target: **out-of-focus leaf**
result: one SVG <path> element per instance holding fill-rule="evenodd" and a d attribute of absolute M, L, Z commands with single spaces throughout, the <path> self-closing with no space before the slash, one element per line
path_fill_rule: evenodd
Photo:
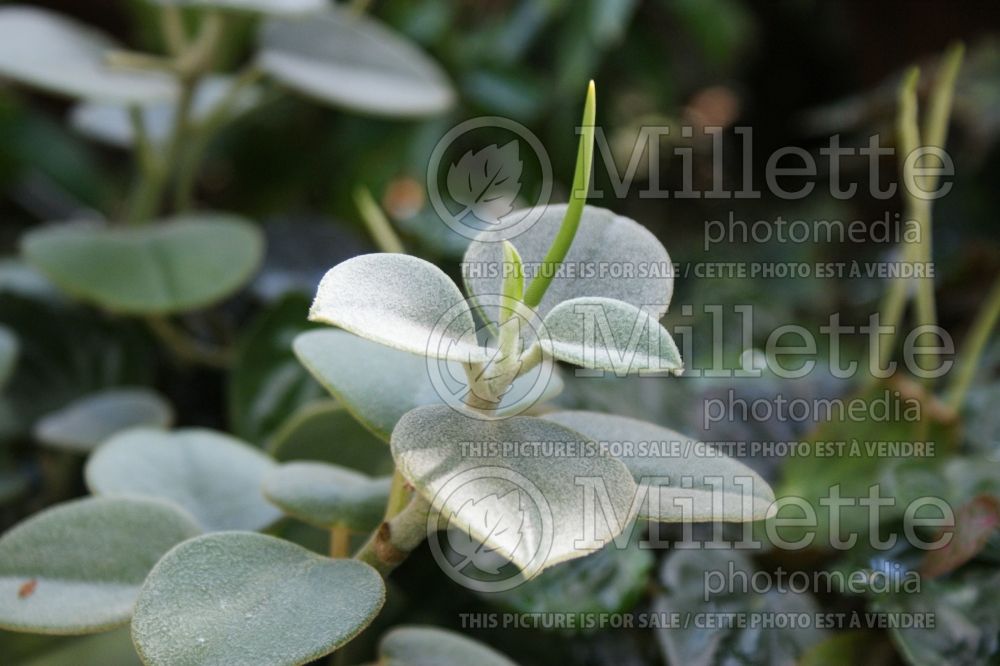
<path fill-rule="evenodd" d="M 258 450 L 230 436 L 205 429 L 184 429 L 172 432 L 147 429 L 132 429 L 115 436 L 96 450 L 87 463 L 85 473 L 87 485 L 96 494 L 115 496 L 132 495 L 155 497 L 171 501 L 190 512 L 206 531 L 241 529 L 248 530 L 264 529 L 280 517 L 280 513 L 264 499 L 260 489 L 264 476 L 274 468 L 274 462 Z"/>
<path fill-rule="evenodd" d="M 106 54 L 117 47 L 115 43 L 94 29 L 49 11 L 29 6 L 8 6 L 0 10 L 0 75 L 30 86 L 71 97 L 112 101 L 120 103 L 140 103 L 153 100 L 174 98 L 178 89 L 173 79 L 163 73 L 112 68 L 105 63 Z"/>
<path fill-rule="evenodd" d="M 301 294 L 289 294 L 268 308 L 249 327 L 237 347 L 234 367 L 228 378 L 227 404 L 232 431 L 242 438 L 260 446 L 299 408 L 323 396 L 322 389 L 298 363 L 292 351 L 292 342 L 298 334 L 315 326 L 307 320 L 309 299 Z"/>
<path fill-rule="evenodd" d="M 254 225 L 234 216 L 213 214 L 188 215 L 147 227 L 124 229 L 109 229 L 80 224 L 64 225 L 34 230 L 22 238 L 22 252 L 26 259 L 67 293 L 115 312 L 134 314 L 162 314 L 191 310 L 210 305 L 230 295 L 246 283 L 259 265 L 263 252 L 261 233 Z"/>
<path fill-rule="evenodd" d="M 56 506 L 36 515 L 7 532 L 0 539 L 0 626 L 13 630 L 60 634 L 94 633 L 128 621 L 142 581 L 160 557 L 176 544 L 201 532 L 187 514 L 166 503 L 140 498 L 88 498 Z"/>
<path fill-rule="evenodd" d="M 17 362 L 20 348 L 20 344 L 16 335 L 10 328 L 0 325 L 0 387 L 6 384 L 13 372 Z"/>
<path fill-rule="evenodd" d="M 288 87 L 326 102 L 365 113 L 390 116 L 426 116 L 446 111 L 454 102 L 455 95 L 443 71 L 418 48 L 374 19 L 337 7 L 322 14 L 296 18 L 270 18 L 262 30 L 259 64 L 262 69 Z"/>
<path fill-rule="evenodd" d="M 388 498 L 391 479 L 387 477 L 375 479 L 349 469 L 318 462 L 291 462 L 278 467 L 266 475 L 263 482 L 263 490 L 265 497 L 287 514 L 308 523 L 325 528 L 344 526 L 355 532 L 371 532 L 381 521 Z"/>
<path fill-rule="evenodd" d="M 393 629 L 382 638 L 379 645 L 379 663 L 386 666 L 517 666 L 514 662 L 487 646 L 457 633 L 429 626 L 401 626 Z"/>
<path fill-rule="evenodd" d="M 973 558 L 986 546 L 987 542 L 1000 525 L 1000 498 L 989 495 L 980 495 L 955 510 L 955 525 L 951 540 L 942 548 L 928 551 L 921 568 L 921 573 L 925 576 L 931 578 L 946 574 L 958 568 Z"/>
<path fill-rule="evenodd" d="M 66 639 L 55 646 L 19 664 L 23 666 L 143 666 L 131 641 L 129 628 L 122 628 L 113 631 L 80 638 Z"/>
<path fill-rule="evenodd" d="M 118 432 L 133 427 L 169 428 L 173 420 L 172 408 L 163 398 L 150 390 L 138 388 L 115 388 L 87 395 L 44 417 L 35 424 L 34 437 L 48 446 L 80 452 L 88 452 Z"/>
<path fill-rule="evenodd" d="M 328 3 L 323 0 L 152 0 L 158 4 L 169 5 L 201 7 L 246 12 L 254 12 L 279 15 L 288 14 L 298 14 L 318 11 L 328 6 Z"/>
<path fill-rule="evenodd" d="M 139 596 L 132 624 L 132 637 L 144 662 L 150 666 L 191 666 L 209 664 L 270 664 L 281 666 L 304 664 L 326 655 L 353 638 L 373 620 L 385 601 L 385 588 L 380 575 L 367 565 L 350 559 L 327 559 L 281 539 L 252 533 L 226 532 L 190 540 L 169 552 L 151 572 Z"/>

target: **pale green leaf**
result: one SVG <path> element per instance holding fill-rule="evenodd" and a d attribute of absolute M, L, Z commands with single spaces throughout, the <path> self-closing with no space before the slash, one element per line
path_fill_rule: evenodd
<path fill-rule="evenodd" d="M 262 235 L 254 225 L 234 216 L 214 214 L 197 214 L 139 228 L 101 228 L 85 224 L 68 224 L 31 231 L 22 238 L 22 252 L 26 260 L 69 294 L 115 312 L 135 314 L 163 314 L 194 309 L 210 305 L 232 294 L 248 281 L 257 268 L 263 253 Z"/>
<path fill-rule="evenodd" d="M 631 525 L 632 503 L 637 488 L 628 469 L 619 461 L 599 451 L 585 451 L 582 446 L 586 440 L 578 433 L 551 421 L 530 417 L 515 417 L 491 422 L 468 416 L 444 406 L 419 407 L 403 416 L 392 433 L 392 447 L 399 471 L 430 501 L 452 528 L 457 528 L 517 565 L 529 578 L 548 566 L 587 555 Z M 555 457 L 544 449 L 530 450 L 515 449 L 517 455 L 501 455 L 504 446 L 531 447 L 554 442 L 569 443 L 566 454 Z M 595 488 L 594 497 L 587 501 L 581 480 Z M 615 516 L 606 516 L 601 507 L 607 503 Z"/>
<path fill-rule="evenodd" d="M 345 8 L 332 8 L 325 13 L 298 18 L 270 18 L 262 30 L 259 67 L 289 88 L 331 104 L 366 113 L 390 116 L 423 116 L 441 113 L 454 105 L 455 93 L 441 68 L 417 47 L 373 18 L 355 13 Z"/>
<path fill-rule="evenodd" d="M 70 122 L 74 129 L 91 138 L 121 148 L 130 148 L 134 141 L 134 129 L 127 105 L 93 101 L 85 101 L 75 106 L 71 111 Z M 204 121 L 226 95 L 234 81 L 233 77 L 217 75 L 208 77 L 198 85 L 192 101 L 191 118 L 197 122 Z M 142 104 L 141 110 L 145 131 L 149 139 L 155 144 L 165 144 L 173 129 L 175 104 L 164 101 Z M 228 112 L 229 117 L 238 116 L 254 108 L 260 100 L 262 91 L 257 87 L 247 87 L 237 95 Z"/>
<path fill-rule="evenodd" d="M 619 376 L 642 373 L 665 372 L 680 374 L 683 368 L 680 352 L 669 333 L 652 315 L 630 304 L 613 299 L 594 297 L 583 297 L 565 301 L 554 307 L 544 319 L 544 330 L 548 337 L 541 344 L 556 359 L 586 368 L 613 372 Z"/>
<path fill-rule="evenodd" d="M 278 467 L 265 476 L 263 483 L 264 496 L 288 515 L 319 527 L 328 528 L 336 526 L 344 526 L 355 532 L 369 532 L 381 522 L 389 493 L 392 478 L 386 477 L 375 479 L 349 469 L 319 462 L 291 462 Z"/>
<path fill-rule="evenodd" d="M 536 310 L 543 317 L 561 302 L 578 297 L 602 297 L 623 301 L 644 310 L 658 320 L 666 311 L 673 293 L 673 275 L 669 257 L 663 246 L 651 232 L 633 220 L 595 206 L 585 206 L 575 237 L 560 269 L 553 278 Z M 470 244 L 463 260 L 463 273 L 468 291 L 474 297 L 502 294 L 502 272 L 496 272 L 503 260 L 502 243 L 484 241 L 485 235 Z M 546 207 L 537 221 L 526 230 L 510 240 L 520 254 L 527 272 L 527 291 L 531 288 L 532 267 L 538 267 L 544 259 L 561 226 L 568 205 L 551 205 Z M 511 215 L 525 216 L 522 210 Z"/>
<path fill-rule="evenodd" d="M 34 7 L 15 5 L 0 8 L 0 76 L 53 93 L 78 98 L 109 101 L 124 104 L 173 99 L 178 92 L 173 78 L 163 73 L 112 68 L 104 61 L 108 52 L 118 47 L 111 39 L 92 28 L 52 12 Z"/>
<path fill-rule="evenodd" d="M 639 508 L 640 517 L 662 522 L 705 521 L 742 522 L 766 518 L 775 499 L 772 489 L 762 477 L 747 466 L 721 453 L 709 444 L 697 441 L 661 426 L 626 417 L 582 411 L 564 411 L 544 415 L 544 419 L 559 423 L 584 435 L 622 460 L 640 485 L 656 489 Z"/>
<path fill-rule="evenodd" d="M 144 579 L 157 560 L 176 544 L 201 532 L 189 515 L 164 502 L 138 498 L 85 498 L 50 508 L 17 525 L 0 537 L 0 628 L 39 633 L 74 634 L 97 632 L 127 622 Z"/>
<path fill-rule="evenodd" d="M 148 666 L 231 666 L 235 664 L 285 666 L 299 666 L 326 655 L 353 638 L 373 620 L 385 601 L 385 589 L 381 577 L 370 567 L 354 560 L 325 558 L 286 541 L 254 533 L 225 532 L 189 540 L 168 553 L 151 572 L 141 591 L 132 624 L 132 635 L 140 655 Z"/>
<path fill-rule="evenodd" d="M 490 647 L 458 633 L 434 627 L 413 625 L 396 627 L 383 636 L 379 645 L 380 666 L 517 666 L 514 662 Z"/>
<path fill-rule="evenodd" d="M 257 449 L 225 434 L 203 429 L 185 429 L 169 432 L 147 429 L 135 429 L 118 434 L 93 452 L 85 468 L 87 485 L 95 494 L 152 496 L 172 501 L 191 513 L 206 531 L 240 529 L 253 530 L 265 528 L 280 517 L 280 513 L 265 500 L 260 489 L 264 477 L 276 464 Z"/>
<path fill-rule="evenodd" d="M 294 350 L 299 359 L 321 384 L 325 387 L 362 423 L 387 442 L 396 422 L 407 412 L 416 407 L 443 403 L 444 399 L 463 395 L 468 389 L 465 374 L 457 363 L 449 363 L 447 375 L 455 382 L 447 396 L 442 396 L 431 380 L 426 359 L 379 345 L 342 331 L 324 331 L 309 331 L 297 337 L 294 343 Z M 537 367 L 518 378 L 500 403 L 500 414 L 526 407 L 525 401 L 533 399 L 541 404 L 562 392 L 563 384 L 557 373 L 549 375 L 546 383 L 536 398 L 535 382 L 542 380 L 541 367 Z"/>
<path fill-rule="evenodd" d="M 133 427 L 168 428 L 173 420 L 173 413 L 169 404 L 157 394 L 147 389 L 137 388 L 114 388 L 87 395 L 44 417 L 35 424 L 34 435 L 37 440 L 49 446 L 80 452 L 90 451 L 116 433 Z"/>
<path fill-rule="evenodd" d="M 299 14 L 318 11 L 329 6 L 328 0 L 152 0 L 158 4 L 209 8 L 232 11 L 249 12 L 280 15 L 289 14 Z"/>
<path fill-rule="evenodd" d="M 301 407 L 285 422 L 268 443 L 267 450 L 277 460 L 283 462 L 302 460 L 330 463 L 374 476 L 390 474 L 394 467 L 390 451 L 384 442 L 359 422 L 342 406 L 333 400 L 323 400 Z"/>

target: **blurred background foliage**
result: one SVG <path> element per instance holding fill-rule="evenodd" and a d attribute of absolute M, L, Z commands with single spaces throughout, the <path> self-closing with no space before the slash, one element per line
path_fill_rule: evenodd
<path fill-rule="evenodd" d="M 345 258 L 374 249 L 352 197 L 359 184 L 370 189 L 411 250 L 455 274 L 462 240 L 448 233 L 426 201 L 425 172 L 430 153 L 442 133 L 462 120 L 481 115 L 507 116 L 531 128 L 547 148 L 556 178 L 553 200 L 565 200 L 578 140 L 574 130 L 586 81 L 594 78 L 600 91 L 599 122 L 617 159 L 626 160 L 641 125 L 712 125 L 753 127 L 755 174 L 776 147 L 798 144 L 815 153 L 836 133 L 845 145 L 862 146 L 875 131 L 892 143 L 896 90 L 904 67 L 915 62 L 932 74 L 940 52 L 957 38 L 967 43 L 967 57 L 958 83 L 949 149 L 957 164 L 952 193 L 936 204 L 934 245 L 940 319 L 959 345 L 1000 268 L 1000 149 L 1000 4 L 984 2 L 826 2 L 802 0 L 373 0 L 369 12 L 415 42 L 443 66 L 458 91 L 458 103 L 447 113 L 425 120 L 379 119 L 324 106 L 297 95 L 278 95 L 228 125 L 209 145 L 196 185 L 198 207 L 236 212 L 262 225 L 269 245 L 262 268 L 248 288 L 218 308 L 183 316 L 189 331 L 234 348 L 233 371 L 176 363 L 137 322 L 77 304 L 15 259 L 22 232 L 43 221 L 118 218 L 133 180 L 133 162 L 125 151 L 83 137 L 69 122 L 70 103 L 14 86 L 0 85 L 0 237 L 8 259 L 0 265 L 0 323 L 17 334 L 21 349 L 0 406 L 0 525 L 5 527 L 54 502 L 83 494 L 78 454 L 37 445 L 38 420 L 102 388 L 152 386 L 170 402 L 176 423 L 225 429 L 269 450 L 311 458 L 322 438 L 356 428 L 297 364 L 287 345 L 304 328 L 309 297 L 323 271 Z M 916 597 L 729 598 L 721 609 L 823 609 L 932 608 L 943 618 L 932 632 L 868 631 L 799 635 L 770 631 L 671 632 L 633 629 L 582 632 L 481 630 L 469 632 L 524 664 L 564 664 L 747 663 L 855 663 L 996 664 L 1000 626 L 995 590 L 1000 544 L 992 527 L 971 562 L 932 581 Z M 698 598 L 676 576 L 710 564 L 632 549 L 593 556 L 503 598 L 479 598 L 438 575 L 428 552 L 420 551 L 400 569 L 390 606 L 372 629 L 348 649 L 362 661 L 381 630 L 401 620 L 456 627 L 461 613 L 503 609 L 579 612 L 692 608 Z M 589 201 L 640 221 L 661 238 L 675 261 L 877 261 L 892 252 L 886 245 L 731 243 L 704 249 L 705 221 L 718 219 L 878 220 L 902 210 L 899 200 L 880 201 L 864 193 L 844 202 L 817 191 L 803 201 L 642 198 L 636 186 L 620 201 L 600 168 L 595 183 L 605 194 Z M 739 367 L 743 352 L 736 303 L 755 306 L 755 347 L 779 324 L 796 323 L 816 331 L 835 312 L 855 326 L 875 310 L 886 285 L 877 279 L 692 279 L 679 279 L 666 324 L 694 326 L 694 368 L 710 363 L 712 323 L 704 305 L 723 304 L 726 366 Z M 806 438 L 817 424 L 746 420 L 704 431 L 704 401 L 733 389 L 741 398 L 850 395 L 857 389 L 820 372 L 797 381 L 687 378 L 569 381 L 563 404 L 635 415 L 706 439 L 759 440 Z M 997 468 L 1000 347 L 993 336 L 959 425 L 941 432 L 957 463 L 956 503 L 997 492 L 1000 478 L 969 480 L 966 461 L 980 455 Z M 129 664 L 119 635 L 58 639 L 0 634 L 0 662 L 18 664 Z M 36 3 L 97 26 L 138 49 L 162 52 L 154 5 L 135 0 L 48 1 Z M 845 557 L 813 552 L 740 561 L 739 567 L 876 568 L 888 561 L 913 562 L 912 551 L 876 556 L 853 551 Z M 222 59 L 228 70 L 244 62 L 254 47 L 254 18 L 247 16 L 228 35 Z M 692 139 L 696 187 L 711 178 L 710 143 Z M 286 524 L 283 535 L 324 550 L 323 536 L 299 524 Z M 738 183 L 742 157 L 734 140 L 724 153 L 726 174 Z M 801 486 L 857 471 L 806 470 L 794 480 Z M 681 177 L 677 161 L 663 158 L 664 188 L 677 189 Z M 865 180 L 868 166 L 859 160 L 843 163 L 844 180 Z M 773 481 L 781 478 L 781 460 L 749 460 Z M 919 475 L 892 470 L 894 488 L 907 488 Z M 945 473 L 934 469 L 930 490 L 941 493 Z M 883 178 L 895 179 L 896 163 L 884 159 Z M 856 423 L 838 436 L 869 437 Z M 855 339 L 847 353 L 863 357 L 865 341 Z M 896 438 L 875 424 L 871 438 Z M 385 460 L 354 463 L 380 470 Z"/>

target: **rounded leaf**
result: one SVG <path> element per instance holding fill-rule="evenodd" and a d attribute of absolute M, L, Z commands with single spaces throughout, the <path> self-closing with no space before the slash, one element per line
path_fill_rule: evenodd
<path fill-rule="evenodd" d="M 352 639 L 373 620 L 385 601 L 385 588 L 380 576 L 370 566 L 353 560 L 325 558 L 284 540 L 252 533 L 225 532 L 192 539 L 173 549 L 156 565 L 143 586 L 132 623 L 132 636 L 141 657 L 147 666 L 228 666 L 235 664 L 298 666 L 326 655 Z"/>
<path fill-rule="evenodd" d="M 487 359 L 485 350 L 480 347 L 474 336 L 475 328 L 471 312 L 460 290 L 445 273 L 431 263 L 409 255 L 380 253 L 358 256 L 341 263 L 327 272 L 320 283 L 309 316 L 311 320 L 333 325 L 386 346 L 419 355 L 468 363 L 483 362 Z"/>
<path fill-rule="evenodd" d="M 402 117 L 431 115 L 446 111 L 454 102 L 455 94 L 442 69 L 415 45 L 374 19 L 343 8 L 332 8 L 326 12 L 298 18 L 274 17 L 266 22 L 262 31 L 259 66 L 278 81 L 299 92 L 329 103 L 365 113 Z"/>
<path fill-rule="evenodd" d="M 112 40 L 92 28 L 49 11 L 33 7 L 16 5 L 0 8 L 0 76 L 50 92 L 77 98 L 103 100 L 124 104 L 141 103 L 152 100 L 171 99 L 177 95 L 177 87 L 172 77 L 162 73 L 109 67 L 105 61 L 107 53 L 118 47 Z"/>
<path fill-rule="evenodd" d="M 420 407 L 404 415 L 393 431 L 391 445 L 400 472 L 436 508 L 449 524 L 519 566 L 529 578 L 549 566 L 590 554 L 630 525 L 636 486 L 629 471 L 620 461 L 597 450 L 585 450 L 582 435 L 554 422 L 532 417 L 515 417 L 494 421 L 486 421 L 459 413 L 446 406 Z M 564 443 L 563 455 L 554 455 L 543 447 L 551 443 Z M 607 516 L 600 507 L 610 506 L 615 516 Z M 584 490 L 584 484 L 594 489 L 591 498 Z M 501 454 L 511 446 L 517 455 Z"/>
<path fill-rule="evenodd" d="M 561 302 L 580 297 L 602 297 L 623 301 L 647 312 L 658 320 L 667 310 L 673 291 L 673 273 L 667 251 L 649 230 L 632 220 L 601 208 L 586 205 L 575 237 L 561 268 L 554 276 L 536 311 L 543 317 Z M 482 236 L 470 244 L 463 261 L 463 273 L 468 291 L 472 296 L 502 293 L 503 271 L 496 270 L 503 262 L 502 243 L 485 241 Z M 557 234 L 566 211 L 567 205 L 549 205 L 533 225 L 515 237 L 508 239 L 519 252 L 529 279 L 532 268 L 540 265 Z M 523 211 L 511 214 L 523 216 Z M 525 287 L 530 290 L 530 278 Z"/>
<path fill-rule="evenodd" d="M 391 474 L 394 466 L 390 451 L 385 443 L 354 418 L 343 406 L 332 400 L 321 400 L 302 407 L 289 418 L 268 443 L 267 450 L 277 461 L 284 462 L 305 460 L 329 463 L 374 476 Z"/>
<path fill-rule="evenodd" d="M 121 148 L 130 148 L 134 141 L 133 126 L 127 106 L 108 102 L 86 101 L 74 106 L 70 116 L 70 123 L 76 130 L 93 139 Z M 210 76 L 198 85 L 192 101 L 191 117 L 197 122 L 205 120 L 219 102 L 225 97 L 233 83 L 233 77 L 221 76 Z M 164 144 L 168 139 L 173 129 L 175 104 L 164 101 L 144 104 L 141 109 L 146 134 L 153 143 Z M 231 117 L 240 115 L 256 106 L 262 96 L 260 88 L 250 87 L 241 91 L 227 114 Z"/>
<path fill-rule="evenodd" d="M 265 528 L 280 517 L 280 513 L 265 500 L 260 490 L 264 476 L 276 466 L 272 460 L 255 448 L 227 435 L 204 429 L 185 429 L 169 432 L 147 429 L 133 429 L 117 435 L 96 450 L 86 465 L 85 476 L 88 487 L 96 494 L 150 496 L 173 501 L 191 513 L 206 531 L 241 529 L 252 530 Z"/>
<path fill-rule="evenodd" d="M 642 373 L 665 372 L 679 374 L 684 369 L 679 350 L 669 333 L 652 315 L 630 304 L 613 299 L 594 297 L 583 297 L 565 301 L 554 307 L 544 319 L 544 329 L 548 336 L 543 345 L 556 359 L 590 369 L 610 371 L 619 376 Z"/>
<path fill-rule="evenodd" d="M 383 636 L 379 644 L 379 666 L 517 666 L 514 662 L 490 647 L 466 637 L 458 633 L 428 626 L 401 626 L 393 629 Z"/>
<path fill-rule="evenodd" d="M 135 427 L 168 428 L 173 420 L 173 413 L 169 404 L 157 394 L 149 390 L 140 388 L 115 388 L 87 395 L 44 417 L 34 425 L 34 438 L 49 446 L 80 452 L 90 451 L 118 432 Z"/>
<path fill-rule="evenodd" d="M 383 517 L 392 479 L 388 477 L 375 479 L 346 468 L 318 462 L 292 462 L 278 467 L 265 476 L 262 489 L 266 497 L 286 514 L 322 528 L 344 526 L 355 532 L 369 532 L 379 525 Z"/>
<path fill-rule="evenodd" d="M 639 517 L 662 522 L 680 522 L 721 521 L 742 522 L 767 518 L 775 499 L 773 491 L 760 475 L 745 465 L 720 453 L 708 443 L 700 442 L 663 427 L 631 418 L 585 411 L 565 411 L 546 414 L 543 418 L 581 433 L 618 457 L 627 467 L 641 487 L 656 488 L 639 507 Z"/>
<path fill-rule="evenodd" d="M 427 359 L 376 344 L 342 331 L 318 330 L 298 335 L 293 345 L 297 357 L 319 382 L 363 424 L 385 441 L 389 441 L 392 430 L 403 414 L 417 407 L 443 403 L 444 399 L 429 377 Z M 529 391 L 541 372 L 540 365 L 518 378 L 506 396 L 510 409 L 521 409 L 510 403 Z M 554 372 L 538 399 L 539 404 L 554 397 L 563 390 L 563 382 Z M 459 382 L 466 376 L 459 365 L 453 362 L 448 375 Z M 502 399 L 499 414 L 503 414 L 505 403 Z"/>
<path fill-rule="evenodd" d="M 141 585 L 154 564 L 173 546 L 200 533 L 199 528 L 187 514 L 164 502 L 137 498 L 85 498 L 46 509 L 14 527 L 0 538 L 0 627 L 13 630 L 57 634 L 79 634 L 101 631 L 126 622 L 130 616 Z"/>
<path fill-rule="evenodd" d="M 74 224 L 43 228 L 27 233 L 22 240 L 22 253 L 28 261 L 66 292 L 111 311 L 132 314 L 163 314 L 190 310 L 210 305 L 232 294 L 249 280 L 261 260 L 263 245 L 261 234 L 255 226 L 235 216 L 207 214 L 180 217 L 165 223 L 136 228 L 101 228 L 83 224 Z"/>

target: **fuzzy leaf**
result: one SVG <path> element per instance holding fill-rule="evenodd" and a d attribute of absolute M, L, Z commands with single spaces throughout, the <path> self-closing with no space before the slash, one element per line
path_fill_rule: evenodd
<path fill-rule="evenodd" d="M 157 394 L 146 389 L 136 388 L 115 388 L 87 395 L 54 412 L 47 415 L 35 424 L 34 435 L 40 442 L 52 447 L 81 452 L 90 451 L 118 432 L 134 427 L 168 428 L 173 420 L 173 413 L 169 404 Z"/>
<path fill-rule="evenodd" d="M 266 664 L 276 666 L 295 666 L 313 661 L 348 642 L 370 623 L 385 602 L 385 589 L 381 578 L 372 568 L 354 560 L 323 558 L 301 547 L 273 537 L 243 532 L 224 532 L 189 540 L 168 553 L 153 569 L 141 591 L 132 624 L 132 636 L 141 657 L 147 666 L 228 666 L 234 664 Z"/>
<path fill-rule="evenodd" d="M 660 426 L 630 418 L 583 411 L 566 411 L 546 414 L 543 418 L 570 428 L 599 443 L 603 443 L 622 460 L 640 485 L 656 486 L 659 501 L 646 501 L 640 507 L 640 516 L 660 522 L 703 521 L 720 521 L 741 522 L 764 519 L 775 499 L 772 489 L 758 474 L 744 464 L 718 453 L 708 445 L 701 447 L 692 439 Z M 753 484 L 745 489 L 735 483 L 738 478 L 742 484 Z M 656 495 L 650 494 L 646 500 L 652 500 Z"/>
<path fill-rule="evenodd" d="M 143 429 L 134 429 L 117 435 L 96 450 L 86 465 L 85 474 L 88 487 L 96 494 L 150 496 L 172 501 L 190 512 L 206 531 L 241 529 L 253 530 L 265 528 L 280 517 L 280 513 L 263 498 L 260 489 L 263 477 L 276 466 L 272 460 L 258 450 L 228 435 L 204 429 L 183 429 L 172 432 Z"/>
<path fill-rule="evenodd" d="M 681 373 L 683 366 L 679 351 L 670 334 L 647 312 L 625 302 L 606 298 L 585 297 L 568 300 L 558 305 L 544 318 L 545 331 L 549 337 L 542 345 L 550 348 L 553 358 L 590 369 L 610 371 L 619 376 L 642 373 L 659 372 Z"/>
<path fill-rule="evenodd" d="M 631 523 L 630 507 L 637 487 L 623 463 L 603 454 L 550 457 L 543 453 L 513 456 L 498 455 L 491 446 L 524 445 L 552 442 L 582 442 L 580 434 L 553 422 L 531 417 L 516 417 L 494 421 L 486 421 L 461 414 L 445 406 L 420 407 L 404 415 L 393 432 L 391 443 L 398 470 L 440 511 L 442 518 L 485 544 L 488 550 L 508 558 L 530 577 L 546 567 L 595 552 L 586 545 L 612 538 Z M 604 492 L 616 516 L 606 519 L 597 501 L 586 501 L 581 478 L 597 480 L 599 494 Z M 505 513 L 500 518 L 486 514 L 497 511 Z M 487 498 L 506 498 L 502 501 L 483 501 Z"/>
<path fill-rule="evenodd" d="M 473 640 L 461 634 L 433 627 L 412 625 L 396 627 L 382 637 L 379 646 L 379 666 L 517 666 L 514 662 L 488 646 Z"/>
<path fill-rule="evenodd" d="M 346 527 L 355 532 L 369 532 L 379 525 L 382 519 L 392 479 L 387 477 L 375 479 L 346 468 L 315 462 L 292 462 L 278 467 L 265 476 L 263 483 L 263 491 L 266 498 L 288 515 L 322 528 L 329 528 L 340 525 Z"/>
<path fill-rule="evenodd" d="M 352 258 L 332 268 L 322 279 L 310 312 L 310 319 L 337 326 L 362 337 L 393 348 L 419 355 L 467 363 L 483 362 L 487 356 L 475 338 L 475 326 L 471 312 L 457 286 L 436 266 L 416 257 L 398 254 L 370 254 Z"/>
<path fill-rule="evenodd" d="M 0 76 L 53 93 L 76 98 L 108 101 L 124 104 L 173 99 L 179 91 L 172 77 L 162 73 L 112 68 L 105 63 L 106 53 L 118 47 L 111 39 L 90 27 L 44 9 L 17 5 L 0 8 Z"/>
<path fill-rule="evenodd" d="M 28 262 L 43 273 L 67 293 L 115 312 L 134 314 L 162 314 L 191 310 L 210 305 L 232 294 L 250 279 L 262 258 L 263 242 L 259 230 L 250 223 L 230 215 L 202 214 L 175 218 L 165 223 L 137 228 L 101 228 L 85 224 L 60 225 L 31 231 L 22 238 L 22 252 Z"/>
<path fill-rule="evenodd" d="M 316 379 L 362 423 L 387 442 L 394 427 L 403 414 L 416 407 L 443 403 L 443 399 L 428 376 L 428 365 L 425 359 L 376 344 L 341 331 L 309 331 L 297 337 L 294 343 L 295 354 Z M 541 369 L 537 368 L 517 379 L 501 402 L 500 413 L 507 409 L 522 410 L 525 401 L 535 394 L 534 382 L 539 381 Z M 554 397 L 562 391 L 563 383 L 554 372 L 536 400 L 541 403 Z M 464 394 L 468 390 L 464 373 L 458 364 L 451 363 L 447 375 L 455 380 L 454 395 Z"/>
<path fill-rule="evenodd" d="M 372 18 L 354 13 L 345 8 L 332 8 L 328 11 L 299 18 L 269 18 L 262 30 L 259 66 L 277 80 L 292 89 L 325 102 L 364 113 L 402 117 L 438 114 L 451 107 L 455 98 L 454 91 L 440 67 L 412 43 Z"/>
<path fill-rule="evenodd" d="M 498 224 L 499 218 L 513 211 L 513 204 L 521 187 L 519 179 L 524 165 L 518 154 L 518 142 L 513 140 L 501 147 L 495 143 L 478 151 L 469 150 L 448 170 L 447 185 L 449 194 L 458 203 L 465 206 L 464 211 L 454 217 L 460 220 L 470 213 L 483 222 Z"/>
<path fill-rule="evenodd" d="M 85 498 L 49 508 L 12 528 L 0 538 L 0 627 L 20 631 L 57 634 L 77 634 L 97 632 L 127 622 L 144 579 L 157 560 L 176 544 L 201 533 L 199 528 L 187 514 L 164 502 L 138 498 Z"/>
<path fill-rule="evenodd" d="M 554 276 L 536 310 L 542 318 L 560 302 L 581 297 L 603 297 L 623 301 L 644 310 L 658 320 L 666 312 L 673 290 L 672 270 L 667 252 L 651 232 L 634 221 L 602 208 L 585 205 L 580 223 L 560 272 Z M 484 236 L 470 244 L 463 261 L 463 273 L 469 293 L 474 297 L 502 293 L 502 273 L 487 267 L 501 265 L 503 258 L 502 243 L 484 241 Z M 533 225 L 510 240 L 519 252 L 531 279 L 531 268 L 541 263 L 558 232 L 567 209 L 567 205 L 549 205 Z M 529 278 L 526 290 L 530 292 L 531 282 Z M 516 210 L 512 215 L 521 216 Z"/>

